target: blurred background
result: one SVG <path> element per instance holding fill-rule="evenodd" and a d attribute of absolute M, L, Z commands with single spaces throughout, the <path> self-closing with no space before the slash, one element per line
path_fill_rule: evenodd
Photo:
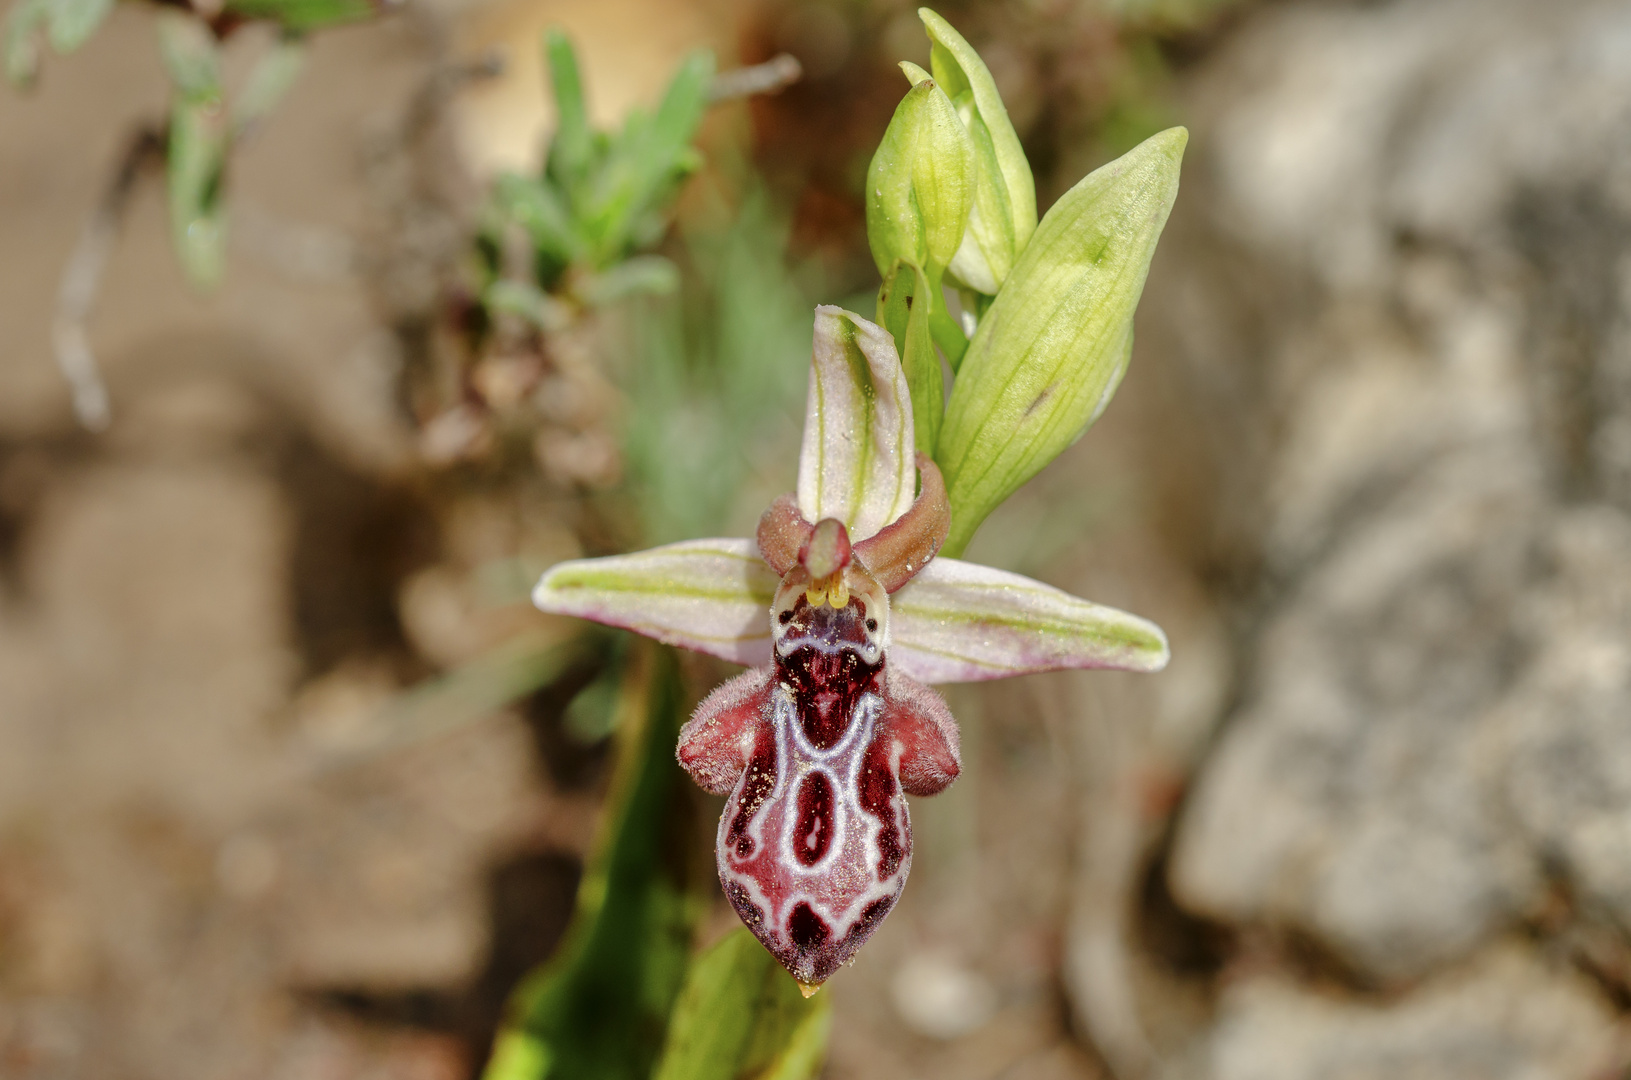
<path fill-rule="evenodd" d="M 904 83 L 893 63 L 929 55 L 912 4 L 892 0 L 412 0 L 378 19 L 318 33 L 286 98 L 231 155 L 225 176 L 229 236 L 221 285 L 196 290 L 173 253 L 162 168 L 129 149 L 165 119 L 169 90 L 147 7 L 121 3 L 83 50 L 47 61 L 32 93 L 0 92 L 0 1076 L 463 1080 L 481 1069 L 508 990 L 560 941 L 606 789 L 621 645 L 530 610 L 525 589 L 553 561 L 697 535 L 745 535 L 772 495 L 792 487 L 814 304 L 873 310 L 860 185 Z M 964 732 L 965 776 L 944 795 L 912 804 L 918 861 L 902 902 L 857 961 L 834 981 L 829 1078 L 1610 1078 L 1631 1074 L 1631 3 L 1578 0 L 1014 0 L 940 5 L 988 62 L 1035 168 L 1043 208 L 1088 171 L 1173 122 L 1192 130 L 1180 194 L 1140 308 L 1135 359 L 1116 402 L 1092 431 L 986 523 L 968 555 L 1156 619 L 1175 657 L 1160 676 L 1075 672 L 946 690 Z M 655 104 L 691 49 L 712 49 L 722 71 L 792 53 L 805 74 L 781 92 L 721 101 L 701 121 L 701 164 L 634 244 L 636 270 L 497 295 L 518 232 L 487 195 L 505 170 L 536 174 L 554 117 L 539 41 L 549 25 L 571 34 L 598 127 Z M 95 434 L 77 423 L 52 350 L 61 276 L 122 161 L 135 163 L 125 213 L 86 327 L 109 390 L 112 422 Z M 226 41 L 224 78 L 238 81 L 272 38 L 251 26 Z M 705 944 L 735 922 L 716 900 L 696 932 Z M 693 696 L 727 672 L 687 660 Z"/>

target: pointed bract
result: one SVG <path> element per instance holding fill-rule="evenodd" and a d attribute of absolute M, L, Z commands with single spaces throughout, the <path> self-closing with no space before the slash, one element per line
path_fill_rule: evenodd
<path fill-rule="evenodd" d="M 911 392 L 915 445 L 919 451 L 932 456 L 939 436 L 944 409 L 945 392 L 940 356 L 935 347 L 931 323 L 935 290 L 922 268 L 898 261 L 879 292 L 876 310 L 879 325 L 890 334 L 895 343 Z"/>
<path fill-rule="evenodd" d="M 954 518 L 945 551 L 959 556 L 984 517 L 1074 441 L 1104 409 L 1126 369 L 1132 338 L 1134 313 L 1161 232 L 1176 195 L 1186 130 L 1175 128 L 1159 134 L 1083 179 L 1051 207 L 971 340 L 947 403 L 935 456 L 944 473 Z"/>

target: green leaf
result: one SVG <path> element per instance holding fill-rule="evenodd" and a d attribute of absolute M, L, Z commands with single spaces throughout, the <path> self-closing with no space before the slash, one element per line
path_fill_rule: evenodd
<path fill-rule="evenodd" d="M 566 206 L 555 187 L 547 181 L 537 181 L 512 174 L 504 174 L 498 177 L 494 190 L 494 200 L 499 212 L 515 221 L 527 230 L 536 248 L 557 263 L 564 265 L 574 261 L 582 250 L 582 244 Z"/>
<path fill-rule="evenodd" d="M 973 192 L 973 148 L 951 102 L 933 80 L 918 81 L 900 102 L 871 162 L 867 176 L 866 218 L 869 243 L 880 274 L 887 276 L 897 259 L 919 267 L 935 282 L 962 242 Z"/>
<path fill-rule="evenodd" d="M 264 19 L 276 22 L 286 31 L 302 32 L 335 25 L 359 21 L 377 16 L 384 5 L 364 0 L 226 0 L 223 11 L 247 19 Z"/>
<path fill-rule="evenodd" d="M 235 139 L 268 115 L 289 91 L 303 66 L 305 54 L 304 44 L 297 36 L 282 36 L 268 51 L 258 58 L 243 88 L 232 103 L 232 131 Z"/>
<path fill-rule="evenodd" d="M 744 927 L 735 929 L 694 963 L 671 1022 L 664 1054 L 654 1075 L 656 1080 L 809 1080 L 817 1075 L 823 1060 L 831 1021 L 830 994 L 804 999 L 796 984 Z"/>
<path fill-rule="evenodd" d="M 37 75 L 40 49 L 39 31 L 49 16 L 50 0 L 16 0 L 8 12 L 2 45 L 4 70 L 7 81 L 17 86 L 30 85 Z"/>
<path fill-rule="evenodd" d="M 587 306 L 601 306 L 635 295 L 671 295 L 679 289 L 680 279 L 678 270 L 670 260 L 658 255 L 632 256 L 602 273 L 587 276 L 577 287 L 578 295 Z"/>
<path fill-rule="evenodd" d="M 578 634 L 563 642 L 535 633 L 524 633 L 455 669 L 415 685 L 393 699 L 384 709 L 385 728 L 389 731 L 388 742 L 392 746 L 426 741 L 491 716 L 494 712 L 568 674 L 598 664 L 614 649 L 609 634 L 598 632 Z"/>
<path fill-rule="evenodd" d="M 214 36 L 205 24 L 191 15 L 178 12 L 161 12 L 157 25 L 161 56 L 172 83 L 180 98 L 196 102 L 217 103 L 222 97 L 218 55 Z"/>
<path fill-rule="evenodd" d="M 643 148 L 642 174 L 645 178 L 646 190 L 654 190 L 677 168 L 681 168 L 693 157 L 690 145 L 706 109 L 708 85 L 712 80 L 715 64 L 712 54 L 704 49 L 689 54 L 668 87 L 652 123 L 648 145 Z"/>
<path fill-rule="evenodd" d="M 684 707 L 677 665 L 671 652 L 643 646 L 635 651 L 618 707 L 618 759 L 601 833 L 583 876 L 571 925 L 554 958 L 524 980 L 510 1001 L 509 1015 L 484 1074 L 486 1080 L 578 1080 L 647 1080 L 660 1053 L 670 1013 L 683 982 L 692 926 L 700 903 L 689 894 L 694 862 L 685 847 L 690 815 L 673 749 Z"/>
<path fill-rule="evenodd" d="M 671 198 L 681 179 L 694 169 L 699 160 L 690 144 L 707 106 L 707 92 L 714 66 L 712 55 L 704 50 L 688 55 L 670 84 L 655 115 L 632 112 L 609 149 L 601 173 L 595 178 L 593 200 L 576 207 L 586 231 L 596 239 L 589 258 L 595 268 L 604 268 L 625 255 L 633 244 L 654 242 L 652 215 Z"/>
<path fill-rule="evenodd" d="M 945 477 L 953 515 L 950 535 L 942 551 L 951 557 L 960 554 L 979 525 L 992 510 L 1082 434 L 1107 405 L 1125 370 L 1131 347 L 1134 313 L 1154 251 L 1177 191 L 1181 159 L 1188 135 L 1181 127 L 1157 135 L 1083 179 L 1050 210 L 975 333 L 949 399 L 936 457 Z"/>
<path fill-rule="evenodd" d="M 573 317 L 571 306 L 526 282 L 500 278 L 488 285 L 482 294 L 482 301 L 491 312 L 516 315 L 538 328 L 547 332 L 561 331 L 571 324 Z"/>
<path fill-rule="evenodd" d="M 975 49 L 945 20 L 927 7 L 918 9 L 931 43 L 931 71 L 953 103 L 971 138 L 974 160 L 974 194 L 968 232 L 949 268 L 953 276 L 968 287 L 987 294 L 995 294 L 1037 226 L 1035 187 L 1030 167 L 992 77 Z"/>
<path fill-rule="evenodd" d="M 940 432 L 944 408 L 944 386 L 940 360 L 935 350 L 929 326 L 933 295 L 927 276 L 917 267 L 898 261 L 878 293 L 878 322 L 893 336 L 910 389 L 915 431 L 914 437 L 916 449 L 932 456 Z"/>
<path fill-rule="evenodd" d="M 545 49 L 556 113 L 556 127 L 550 144 L 546 171 L 563 189 L 569 191 L 584 181 L 592 163 L 594 148 L 576 53 L 569 38 L 560 28 L 551 28 L 545 34 Z"/>
<path fill-rule="evenodd" d="M 225 110 L 218 100 L 201 99 L 181 94 L 172 107 L 167 146 L 167 189 L 173 244 L 186 275 L 196 287 L 207 288 L 219 282 L 224 264 L 225 238 L 224 208 L 221 190 L 228 141 Z"/>
<path fill-rule="evenodd" d="M 48 38 L 53 49 L 60 54 L 66 54 L 80 47 L 91 35 L 111 10 L 114 0 L 51 0 L 49 7 Z"/>

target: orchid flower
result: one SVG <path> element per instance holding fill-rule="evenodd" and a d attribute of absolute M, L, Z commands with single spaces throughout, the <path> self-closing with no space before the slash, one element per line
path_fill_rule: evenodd
<path fill-rule="evenodd" d="M 873 323 L 833 306 L 818 307 L 797 491 L 777 499 L 761 518 L 756 538 L 701 539 L 627 555 L 565 562 L 544 573 L 532 597 L 545 612 L 579 616 L 750 667 L 705 698 L 679 735 L 678 760 L 704 789 L 728 797 L 717 834 L 716 857 L 722 888 L 745 924 L 809 994 L 853 956 L 898 900 L 910 868 L 912 847 L 906 796 L 941 792 L 960 773 L 959 730 L 942 697 L 927 685 L 1071 668 L 1161 669 L 1169 656 L 1161 629 L 1140 617 L 1094 604 L 1015 573 L 936 556 L 953 522 L 946 489 L 934 460 L 914 451 L 912 399 L 892 337 Z"/>

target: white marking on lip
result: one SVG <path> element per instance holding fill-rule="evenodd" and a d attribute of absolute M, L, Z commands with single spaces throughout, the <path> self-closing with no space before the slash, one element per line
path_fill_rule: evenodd
<path fill-rule="evenodd" d="M 846 754 L 853 748 L 859 751 L 858 756 L 864 756 L 866 746 L 870 743 L 875 724 L 883 709 L 883 700 L 879 695 L 869 692 L 861 695 L 844 734 L 834 745 L 824 750 L 817 747 L 809 740 L 800 721 L 791 690 L 783 684 L 777 683 L 778 692 L 774 699 L 774 719 L 779 746 L 783 729 L 790 734 L 796 752 L 802 757 L 816 763 L 825 764 Z"/>
<path fill-rule="evenodd" d="M 835 655 L 843 651 L 850 651 L 858 654 L 867 665 L 876 665 L 879 661 L 882 650 L 876 643 L 870 642 L 865 645 L 857 645 L 853 643 L 833 643 L 820 638 L 787 635 L 775 641 L 775 649 L 778 657 L 785 659 L 801 648 L 812 648 L 826 655 Z"/>
<path fill-rule="evenodd" d="M 810 773 L 818 773 L 825 777 L 833 793 L 831 826 L 832 834 L 826 853 L 816 863 L 807 865 L 799 858 L 796 847 L 801 838 L 797 836 L 799 812 L 797 787 L 790 789 L 786 803 L 782 810 L 781 853 L 785 871 L 800 878 L 824 877 L 840 856 L 848 830 L 844 805 L 844 791 L 838 777 L 828 769 L 812 763 L 800 761 L 800 787 Z"/>

